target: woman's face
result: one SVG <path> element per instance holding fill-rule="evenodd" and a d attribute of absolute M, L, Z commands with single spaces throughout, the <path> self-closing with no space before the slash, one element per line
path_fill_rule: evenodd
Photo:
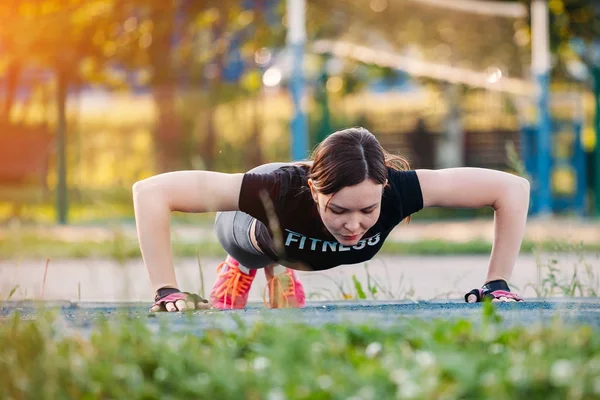
<path fill-rule="evenodd" d="M 349 246 L 356 245 L 366 232 L 375 224 L 379 217 L 381 209 L 382 191 L 385 186 L 368 179 L 354 186 L 346 187 L 333 194 L 325 195 L 317 191 L 309 179 L 309 184 L 313 198 L 317 204 L 321 218 L 326 228 L 341 244 Z"/>

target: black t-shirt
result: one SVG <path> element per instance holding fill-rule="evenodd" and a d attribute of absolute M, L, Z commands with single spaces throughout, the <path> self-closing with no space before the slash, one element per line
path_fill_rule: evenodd
<path fill-rule="evenodd" d="M 262 222 L 267 229 L 257 224 L 257 241 L 262 251 L 274 261 L 295 269 L 308 270 L 326 270 L 342 264 L 355 264 L 369 260 L 374 257 L 393 228 L 408 216 L 422 209 L 423 203 L 421 189 L 415 170 L 398 171 L 388 167 L 388 185 L 384 188 L 380 215 L 374 226 L 370 228 L 355 246 L 344 246 L 335 239 L 323 224 L 307 183 L 308 177 L 308 166 L 285 166 L 269 173 L 246 173 L 243 178 L 239 202 L 240 210 Z M 269 222 L 269 216 L 275 216 L 277 221 Z"/>

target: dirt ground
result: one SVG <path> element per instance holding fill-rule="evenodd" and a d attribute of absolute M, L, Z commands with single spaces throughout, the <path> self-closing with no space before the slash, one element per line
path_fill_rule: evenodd
<path fill-rule="evenodd" d="M 356 276 L 368 298 L 373 298 L 368 289 L 368 275 L 372 285 L 377 287 L 376 299 L 413 299 L 418 300 L 445 299 L 460 299 L 464 292 L 482 285 L 487 270 L 488 256 L 380 256 L 366 263 L 338 267 L 324 272 L 297 272 L 310 300 L 332 300 L 342 298 L 344 293 L 351 295 L 357 294 L 351 276 Z M 45 262 L 41 260 L 0 261 L 0 296 L 5 300 L 10 291 L 16 287 L 12 299 L 32 299 L 113 302 L 118 301 L 134 301 L 151 302 L 153 294 L 142 260 L 134 260 L 118 266 L 113 260 L 81 260 L 53 260 L 49 265 L 44 287 Z M 531 255 L 520 255 L 514 270 L 511 283 L 522 296 L 532 298 L 536 296 L 534 288 L 543 289 L 543 278 L 548 276 L 548 267 L 555 258 L 561 272 L 556 274 L 555 295 L 561 295 L 558 286 L 565 286 L 573 277 L 573 272 L 577 270 L 577 280 L 586 288 L 600 289 L 600 254 L 564 254 L 558 257 L 548 254 L 537 260 Z M 201 292 L 201 270 L 204 281 L 204 293 L 208 295 L 216 277 L 216 267 L 223 260 L 211 258 L 201 259 L 201 269 L 195 259 L 176 260 L 176 272 L 180 287 L 188 291 Z M 266 280 L 263 272 L 259 270 L 248 299 L 252 302 L 262 302 Z"/>

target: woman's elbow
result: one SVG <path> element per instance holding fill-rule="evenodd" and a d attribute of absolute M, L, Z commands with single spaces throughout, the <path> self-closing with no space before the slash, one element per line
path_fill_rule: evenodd
<path fill-rule="evenodd" d="M 145 197 L 152 196 L 152 192 L 155 192 L 158 186 L 157 180 L 152 177 L 151 177 L 135 182 L 132 186 L 132 191 L 134 202 L 139 198 L 143 196 Z"/>
<path fill-rule="evenodd" d="M 144 192 L 149 185 L 148 184 L 148 179 L 144 179 L 136 182 L 132 185 L 132 192 L 134 200 L 137 197 L 143 192 Z"/>
<path fill-rule="evenodd" d="M 524 207 L 529 208 L 530 187 L 530 183 L 528 179 L 511 174 L 510 176 L 505 175 L 508 179 L 505 180 L 503 185 L 498 186 L 499 192 L 498 190 L 495 200 L 490 205 L 493 209 L 497 211 L 501 208 L 503 208 L 510 204 L 513 207 Z"/>
<path fill-rule="evenodd" d="M 531 187 L 530 182 L 527 178 L 523 177 L 518 177 L 518 185 L 521 190 L 521 191 L 525 193 L 528 198 L 529 196 Z"/>
<path fill-rule="evenodd" d="M 530 195 L 530 188 L 531 188 L 529 180 L 527 178 L 515 176 L 514 182 L 511 188 L 511 190 L 513 197 L 517 197 L 521 203 L 527 204 L 527 208 L 528 207 Z"/>

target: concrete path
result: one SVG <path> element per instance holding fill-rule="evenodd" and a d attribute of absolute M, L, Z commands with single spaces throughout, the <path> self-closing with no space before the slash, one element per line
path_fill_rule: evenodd
<path fill-rule="evenodd" d="M 329 323 L 340 323 L 354 325 L 372 324 L 381 328 L 398 327 L 413 327 L 421 321 L 434 320 L 469 320 L 476 326 L 482 326 L 485 320 L 482 303 L 470 304 L 450 301 L 428 302 L 357 302 L 340 301 L 336 302 L 314 302 L 302 309 L 266 309 L 254 305 L 242 310 L 221 311 L 211 310 L 188 313 L 164 313 L 148 314 L 145 304 L 90 303 L 51 305 L 60 311 L 54 321 L 55 332 L 67 336 L 73 335 L 89 337 L 99 320 L 119 321 L 122 316 L 145 322 L 151 332 L 164 334 L 166 329 L 175 333 L 202 335 L 209 329 L 238 330 L 240 325 L 251 326 L 259 322 L 276 324 L 301 323 L 317 326 Z M 499 328 L 520 326 L 530 329 L 557 323 L 568 325 L 586 325 L 598 329 L 600 325 L 600 299 L 570 299 L 534 300 L 523 303 L 495 303 L 496 314 L 500 316 Z M 29 320 L 37 318 L 40 312 L 33 304 L 5 303 L 0 308 L 0 319 L 12 317 L 17 310 L 21 319 Z M 498 329 L 488 329 L 488 335 L 497 335 Z"/>

